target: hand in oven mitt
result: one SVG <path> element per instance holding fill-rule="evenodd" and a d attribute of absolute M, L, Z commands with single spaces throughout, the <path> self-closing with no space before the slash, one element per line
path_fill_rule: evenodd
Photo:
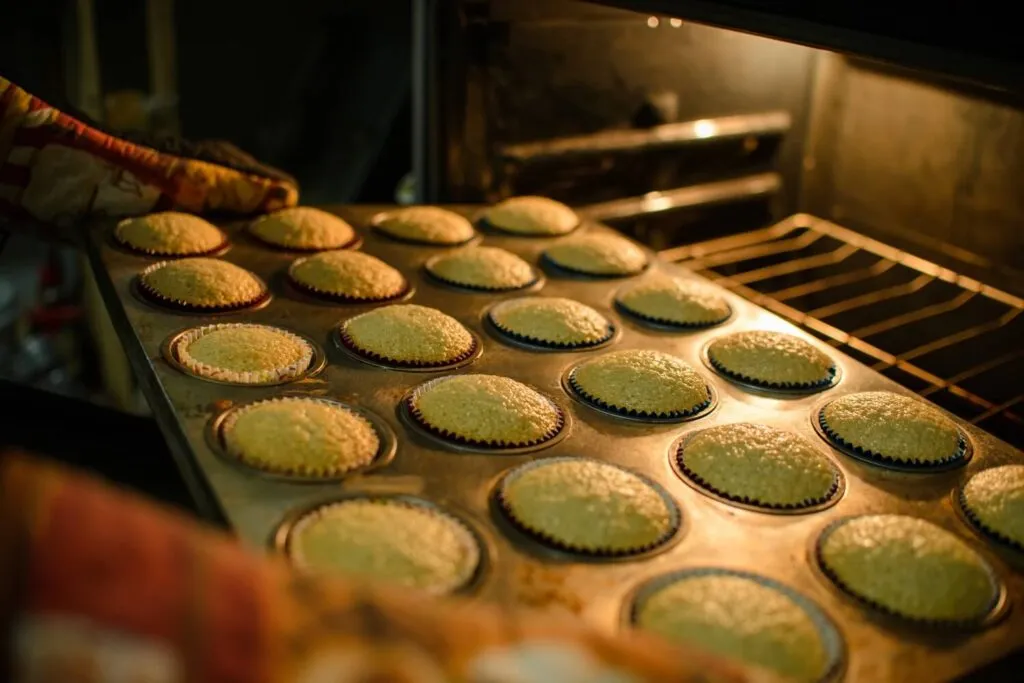
<path fill-rule="evenodd" d="M 190 143 L 176 139 L 146 140 L 108 133 L 58 110 L 0 76 L 0 219 L 27 219 L 64 228 L 92 215 L 125 216 L 172 209 L 195 213 L 219 212 L 242 215 L 267 212 L 297 204 L 299 188 L 292 178 L 263 164 L 226 142 Z"/>

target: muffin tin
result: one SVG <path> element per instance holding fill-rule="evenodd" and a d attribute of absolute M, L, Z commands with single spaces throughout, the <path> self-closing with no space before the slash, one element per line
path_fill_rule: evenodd
<path fill-rule="evenodd" d="M 136 374 L 202 514 L 229 527 L 248 545 L 266 548 L 298 512 L 345 495 L 410 495 L 461 513 L 482 537 L 487 570 L 471 591 L 479 599 L 575 614 L 608 631 L 623 628 L 621 616 L 640 587 L 666 573 L 707 567 L 752 572 L 800 592 L 836 623 L 847 650 L 842 676 L 849 680 L 912 680 L 923 672 L 945 679 L 963 675 L 1024 645 L 1024 557 L 978 537 L 957 512 L 954 493 L 975 471 L 1024 460 L 1022 453 L 956 417 L 973 455 L 963 467 L 940 473 L 904 473 L 861 462 L 827 443 L 815 428 L 818 408 L 832 397 L 863 390 L 908 391 L 749 302 L 723 290 L 734 314 L 720 326 L 675 331 L 619 313 L 612 299 L 623 283 L 667 271 L 698 281 L 698 276 L 653 258 L 650 267 L 632 278 L 593 279 L 551 270 L 535 294 L 574 298 L 607 314 L 619 332 L 605 348 L 541 352 L 507 342 L 485 324 L 485 313 L 496 301 L 523 296 L 523 290 L 495 293 L 460 290 L 436 283 L 423 269 L 427 260 L 450 249 L 397 242 L 370 228 L 374 216 L 388 207 L 350 207 L 333 210 L 356 228 L 363 241 L 361 249 L 402 270 L 414 289 L 410 302 L 435 307 L 457 318 L 481 340 L 481 353 L 464 367 L 425 373 L 375 367 L 344 353 L 335 342 L 334 326 L 343 319 L 381 304 L 340 304 L 315 300 L 288 287 L 283 273 L 300 253 L 267 248 L 246 234 L 244 222 L 223 225 L 233 244 L 222 258 L 252 271 L 269 284 L 274 296 L 265 307 L 215 317 L 160 310 L 133 295 L 134 276 L 156 261 L 113 246 L 111 222 L 93 231 L 89 250 L 101 291 Z M 814 539 L 835 519 L 871 512 L 905 513 L 928 519 L 959 535 L 988 559 L 1004 585 L 1009 608 L 997 622 L 967 633 L 918 632 L 851 602 L 818 571 L 813 560 Z M 557 456 L 586 456 L 623 466 L 658 483 L 679 506 L 683 521 L 674 543 L 656 554 L 604 563 L 552 551 L 506 528 L 492 507 L 493 489 L 504 473 L 523 462 Z M 287 393 L 331 398 L 377 415 L 395 435 L 395 456 L 378 467 L 333 482 L 290 481 L 263 475 L 228 461 L 208 443 L 208 430 L 231 406 Z M 834 506 L 798 515 L 749 510 L 698 492 L 673 472 L 675 445 L 688 434 L 715 425 L 741 422 L 763 423 L 797 432 L 828 453 L 841 469 L 846 485 Z M 404 395 L 435 376 L 475 372 L 509 376 L 534 387 L 557 402 L 568 413 L 563 437 L 530 452 L 487 453 L 451 447 L 411 426 L 401 408 Z M 598 411 L 569 397 L 561 381 L 569 369 L 591 355 L 627 348 L 652 348 L 679 355 L 707 378 L 715 397 L 714 409 L 689 421 L 658 423 L 632 421 Z M 183 329 L 213 322 L 251 322 L 277 325 L 316 341 L 326 363 L 298 381 L 276 386 L 228 386 L 183 374 L 160 350 Z M 753 329 L 777 330 L 807 339 L 832 355 L 840 369 L 837 385 L 809 395 L 748 389 L 706 369 L 701 355 L 707 342 L 721 334 Z M 537 267 L 543 250 L 555 242 L 607 227 L 586 222 L 567 236 L 548 238 L 510 236 L 482 228 L 484 244 L 509 249 Z M 476 217 L 480 207 L 462 207 L 463 214 Z"/>

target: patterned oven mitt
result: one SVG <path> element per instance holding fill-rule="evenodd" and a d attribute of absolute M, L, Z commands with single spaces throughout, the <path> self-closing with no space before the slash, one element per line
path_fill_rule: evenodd
<path fill-rule="evenodd" d="M 297 204 L 298 184 L 287 175 L 263 165 L 226 142 L 190 143 L 175 139 L 146 140 L 108 133 L 59 111 L 0 76 L 0 219 L 25 220 L 62 227 L 70 226 L 89 216 L 128 216 L 173 208 L 194 213 L 221 212 L 235 214 L 262 213 Z"/>
<path fill-rule="evenodd" d="M 23 456 L 0 456 L 0 680 L 23 683 L 595 683 L 768 681 L 776 679 L 727 664 L 716 658 L 632 635 L 607 636 L 572 621 L 560 622 L 459 599 L 433 600 L 397 588 L 368 586 L 334 578 L 315 578 L 292 572 L 283 562 L 250 554 L 229 539 L 125 493 Z"/>

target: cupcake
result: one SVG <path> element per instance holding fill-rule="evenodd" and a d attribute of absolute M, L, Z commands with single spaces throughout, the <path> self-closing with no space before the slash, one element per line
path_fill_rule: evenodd
<path fill-rule="evenodd" d="M 429 503 L 397 497 L 361 497 L 347 499 L 320 507 L 300 518 L 288 533 L 286 552 L 298 568 L 319 573 L 338 573 L 357 579 L 387 582 L 437 595 L 451 593 L 467 586 L 474 578 L 481 563 L 482 553 L 476 536 L 463 522 Z"/>
<path fill-rule="evenodd" d="M 710 286 L 665 275 L 658 276 L 632 283 L 618 292 L 615 303 L 628 313 L 644 321 L 660 325 L 684 328 L 695 328 L 712 326 L 723 322 L 731 316 L 729 303 Z"/>
<path fill-rule="evenodd" d="M 315 398 L 287 397 L 261 401 L 243 406 L 229 413 L 221 425 L 220 436 L 226 453 L 245 464 L 268 473 L 312 477 L 334 477 L 370 464 L 380 451 L 381 441 L 376 429 L 366 418 L 336 402 Z"/>
<path fill-rule="evenodd" d="M 344 302 L 375 302 L 398 298 L 409 290 L 408 282 L 399 271 L 377 258 L 361 252 L 346 250 L 335 250 L 318 253 L 312 256 L 297 259 L 289 268 L 288 275 L 294 285 L 311 294 Z"/>
<path fill-rule="evenodd" d="M 1005 465 L 983 471 L 973 476 L 963 488 L 960 498 L 960 504 L 966 516 L 980 531 L 1020 552 L 1024 552 L 1024 465 Z"/>
<path fill-rule="evenodd" d="M 553 401 L 526 385 L 508 378 L 494 375 L 475 374 L 471 375 L 457 375 L 435 379 L 416 388 L 406 400 L 406 406 L 412 419 L 428 432 L 458 444 L 490 448 L 520 448 L 536 446 L 552 440 L 564 427 L 564 414 Z"/>
<path fill-rule="evenodd" d="M 436 279 L 448 284 L 466 288 L 487 291 L 505 291 L 525 288 L 535 283 L 538 279 L 537 273 L 528 263 L 518 256 L 506 250 L 494 247 L 470 247 L 436 257 L 426 264 L 427 272 Z"/>
<path fill-rule="evenodd" d="M 602 314 L 590 307 L 571 299 L 551 297 L 525 297 L 503 301 L 495 306 L 488 312 L 488 319 L 493 326 L 509 337 L 522 343 L 551 348 L 582 348 L 595 346 L 608 341 L 614 333 L 614 327 Z"/>
<path fill-rule="evenodd" d="M 680 524 L 680 513 L 667 494 L 639 475 L 618 466 L 591 459 L 562 457 L 533 461 L 509 471 L 501 480 L 495 494 L 497 504 L 509 522 L 519 531 L 550 547 L 561 550 L 595 556 L 624 556 L 645 552 L 664 544 L 676 533 Z"/>
<path fill-rule="evenodd" d="M 726 335 L 713 340 L 707 349 L 708 359 L 713 368 L 725 377 L 766 389 L 797 390 L 814 390 L 829 386 L 835 381 L 837 366 L 830 357 L 813 345 L 793 335 L 768 331 L 746 331 Z"/>
<path fill-rule="evenodd" d="M 621 415 L 641 418 L 676 419 L 694 416 L 710 406 L 712 399 L 707 382 L 686 362 L 674 356 L 655 350 L 623 350 L 605 354 L 584 362 L 571 370 L 568 376 L 568 384 L 580 398 L 597 407 Z"/>
<path fill-rule="evenodd" d="M 356 240 L 356 233 L 346 221 L 332 214 L 310 207 L 294 207 L 280 210 L 257 219 L 251 224 L 249 229 L 252 235 L 268 245 L 283 249 L 309 251 L 345 248 L 352 245 Z"/>
<path fill-rule="evenodd" d="M 643 250 L 627 239 L 616 235 L 605 233 L 595 233 L 572 238 L 559 243 L 547 249 L 543 254 L 547 261 L 564 270 L 581 275 L 605 277 L 622 277 L 636 274 L 644 270 L 648 263 L 647 257 Z"/>
<path fill-rule="evenodd" d="M 194 328 L 179 335 L 171 345 L 170 352 L 183 368 L 199 377 L 237 384 L 272 384 L 294 380 L 308 373 L 314 358 L 314 351 L 310 343 L 301 337 L 276 327 L 252 324 L 220 324 Z"/>
<path fill-rule="evenodd" d="M 174 212 L 162 212 L 123 220 L 116 225 L 114 237 L 122 245 L 131 249 L 148 255 L 169 257 L 196 256 L 209 254 L 221 250 L 227 243 L 227 235 L 205 220 L 189 214 Z"/>
<path fill-rule="evenodd" d="M 804 439 L 793 433 L 762 425 L 750 424 L 730 424 L 706 429 L 683 441 L 675 455 L 681 472 L 703 489 L 728 500 L 762 508 L 796 510 L 819 505 L 834 497 L 838 490 L 840 474 L 831 461 Z"/>
<path fill-rule="evenodd" d="M 398 367 L 428 368 L 453 365 L 469 359 L 477 349 L 477 342 L 473 335 L 458 321 L 436 309 L 413 304 L 397 304 L 376 309 L 353 317 L 343 322 L 339 329 L 339 336 L 344 346 L 358 355 L 375 362 Z"/>
<path fill-rule="evenodd" d="M 909 620 L 949 624 L 979 622 L 985 619 L 996 605 L 1000 594 L 1000 587 L 990 567 L 977 553 L 955 535 L 925 520 L 896 514 L 875 514 L 843 519 L 828 526 L 817 541 L 817 557 L 821 569 L 843 591 L 879 610 Z"/>
<path fill-rule="evenodd" d="M 211 258 L 187 258 L 178 260 L 161 262 L 143 270 L 138 277 L 139 290 L 152 302 L 168 307 L 201 312 L 216 312 L 233 310 L 255 305 L 264 301 L 270 296 L 263 282 L 252 273 L 231 263 Z"/>
<path fill-rule="evenodd" d="M 374 222 L 375 228 L 381 233 L 395 240 L 427 245 L 450 246 L 462 244 L 474 238 L 476 233 L 469 220 L 457 213 L 434 206 L 412 206 L 389 211 L 380 215 Z"/>
<path fill-rule="evenodd" d="M 938 410 L 920 400 L 885 391 L 874 391 L 846 395 L 829 402 L 819 413 L 818 420 L 824 434 L 835 444 L 854 455 L 881 465 L 925 469 L 961 464 L 965 460 L 966 446 L 957 425 Z"/>
<path fill-rule="evenodd" d="M 486 210 L 482 218 L 486 223 L 497 230 L 518 235 L 539 237 L 563 235 L 569 233 L 579 225 L 579 217 L 571 208 L 560 202 L 548 198 L 536 196 L 520 196 L 504 200 Z"/>

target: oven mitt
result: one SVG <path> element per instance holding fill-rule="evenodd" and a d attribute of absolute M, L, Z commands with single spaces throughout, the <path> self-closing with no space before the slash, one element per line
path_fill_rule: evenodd
<path fill-rule="evenodd" d="M 435 599 L 398 588 L 365 585 L 337 578 L 312 577 L 294 572 L 283 561 L 251 554 L 232 540 L 134 496 L 57 467 L 17 455 L 0 456 L 0 658 L 0 680 L 18 683 L 357 683 L 599 683 L 767 681 L 775 678 L 740 668 L 703 653 L 677 648 L 635 634 L 605 635 L 574 621 L 559 621 L 458 598 Z"/>
<path fill-rule="evenodd" d="M 191 143 L 176 139 L 153 139 L 113 134 L 55 109 L 0 76 L 0 219 L 27 219 L 64 228 L 90 216 L 127 216 L 172 209 L 195 213 L 253 214 L 267 212 L 297 204 L 299 190 L 293 178 L 262 164 L 226 142 Z"/>

